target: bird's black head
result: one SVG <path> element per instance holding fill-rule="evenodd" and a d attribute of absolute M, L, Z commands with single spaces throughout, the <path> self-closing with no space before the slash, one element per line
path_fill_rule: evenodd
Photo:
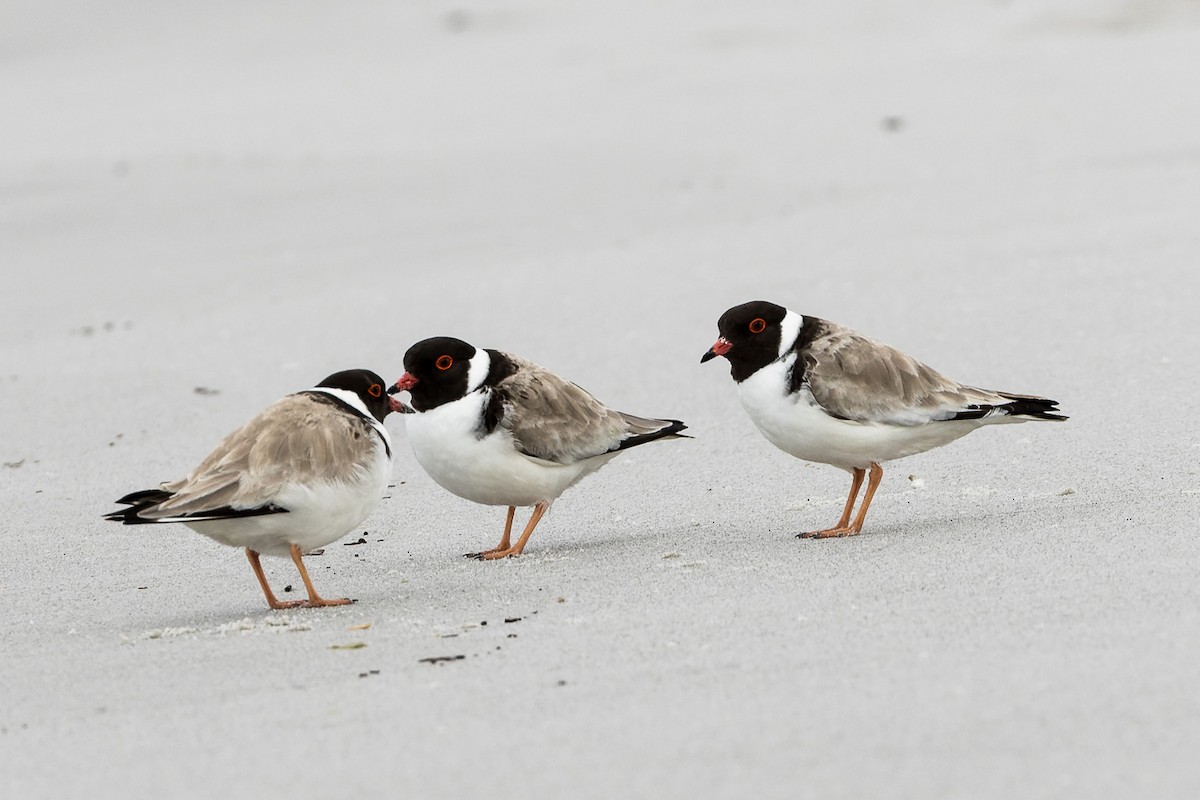
<path fill-rule="evenodd" d="M 372 371 L 364 369 L 354 369 L 337 372 L 327 377 L 318 384 L 318 388 L 340 389 L 354 393 L 360 398 L 369 412 L 381 423 L 390 412 L 400 410 L 400 404 L 388 395 L 385 382 L 379 375 Z"/>
<path fill-rule="evenodd" d="M 702 357 L 701 364 L 717 356 L 724 356 L 729 360 L 733 379 L 740 382 L 777 359 L 780 355 L 784 321 L 788 314 L 787 308 L 765 301 L 751 301 L 728 309 L 718 320 L 719 339 Z"/>
<path fill-rule="evenodd" d="M 460 399 L 481 385 L 488 371 L 487 352 L 476 348 L 467 342 L 451 337 L 432 337 L 412 345 L 404 355 L 403 363 L 406 372 L 388 392 L 410 391 L 413 408 L 420 412 Z"/>

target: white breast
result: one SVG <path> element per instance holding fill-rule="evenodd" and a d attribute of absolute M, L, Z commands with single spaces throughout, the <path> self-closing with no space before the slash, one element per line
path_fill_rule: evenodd
<path fill-rule="evenodd" d="M 873 462 L 882 462 L 925 451 L 946 444 L 979 427 L 974 420 L 934 422 L 913 426 L 855 422 L 835 418 L 822 411 L 807 387 L 791 395 L 787 389 L 794 353 L 761 369 L 738 385 L 739 398 L 751 419 L 765 437 L 779 449 L 801 459 L 834 465 L 847 470 L 866 467 Z"/>
<path fill-rule="evenodd" d="M 517 451 L 508 431 L 499 426 L 493 433 L 481 437 L 481 421 L 487 396 L 484 392 L 474 392 L 461 399 L 427 411 L 405 417 L 409 442 L 417 461 L 440 486 L 461 497 L 481 504 L 527 506 L 543 501 L 552 501 L 581 478 L 602 466 L 614 453 L 566 465 L 529 457 Z"/>

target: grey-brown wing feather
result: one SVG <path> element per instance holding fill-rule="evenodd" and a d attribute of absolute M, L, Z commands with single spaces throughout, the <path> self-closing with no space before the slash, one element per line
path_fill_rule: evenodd
<path fill-rule="evenodd" d="M 172 497 L 153 508 L 139 513 L 145 519 L 201 514 L 221 508 L 250 509 L 270 504 L 285 484 L 343 480 L 359 469 L 368 470 L 377 445 L 376 436 L 368 422 L 346 413 L 332 404 L 316 402 L 304 395 L 290 395 L 273 404 L 243 426 L 229 435 L 184 479 L 162 484 L 162 489 L 172 493 Z"/>
<path fill-rule="evenodd" d="M 826 333 L 810 343 L 803 355 L 806 361 L 806 380 L 815 400 L 831 415 L 851 421 L 914 425 L 953 418 L 960 413 L 979 406 L 1002 405 L 1010 401 L 1001 394 L 961 384 L 894 348 L 832 323 L 826 323 Z"/>
<path fill-rule="evenodd" d="M 654 421 L 625 416 L 608 408 L 584 389 L 527 360 L 504 353 L 516 370 L 496 385 L 505 406 L 499 425 L 510 432 L 518 449 L 527 455 L 560 463 L 571 463 L 616 449 L 623 440 L 634 434 L 630 429 L 653 425 Z"/>

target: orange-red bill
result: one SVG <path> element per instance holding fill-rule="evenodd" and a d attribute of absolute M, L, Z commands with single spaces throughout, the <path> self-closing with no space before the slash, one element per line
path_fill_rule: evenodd
<path fill-rule="evenodd" d="M 722 337 L 718 339 L 714 345 L 702 356 L 701 363 L 705 363 L 713 358 L 727 354 L 732 348 L 732 344 L 727 340 Z"/>

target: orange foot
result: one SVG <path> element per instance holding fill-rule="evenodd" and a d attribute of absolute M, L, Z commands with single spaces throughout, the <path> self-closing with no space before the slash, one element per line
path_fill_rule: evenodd
<path fill-rule="evenodd" d="M 309 608 L 344 605 L 356 602 L 349 598 L 326 599 L 318 596 L 315 596 L 306 601 L 296 601 L 293 603 L 289 603 L 289 606 L 294 605 Z"/>
<path fill-rule="evenodd" d="M 294 608 L 305 606 L 307 605 L 308 601 L 303 600 L 287 601 L 279 601 L 273 598 L 268 598 L 268 603 L 269 607 L 276 610 Z"/>
<path fill-rule="evenodd" d="M 504 549 L 496 548 L 481 552 L 464 554 L 465 557 L 477 560 L 495 560 L 510 557 L 515 557 L 519 555 L 521 551 L 514 547 Z"/>
<path fill-rule="evenodd" d="M 852 485 L 841 517 L 836 525 L 827 529 L 797 534 L 797 538 L 812 538 L 817 539 L 846 537 L 860 534 L 869 507 L 883 475 L 883 468 L 873 461 L 868 468 L 854 468 Z M 855 520 L 851 522 L 851 515 L 858 491 L 864 478 L 868 473 L 866 493 Z"/>
<path fill-rule="evenodd" d="M 837 538 L 858 535 L 861 531 L 852 527 L 835 527 L 835 528 L 803 533 L 798 535 L 799 538 L 812 538 L 816 539 L 833 538 Z"/>
<path fill-rule="evenodd" d="M 521 555 L 526 544 L 536 526 L 549 507 L 549 501 L 540 501 L 535 504 L 534 510 L 524 530 L 515 545 L 510 545 L 510 536 L 515 507 L 509 507 L 504 534 L 497 547 L 482 552 L 466 554 L 466 557 L 478 560 L 494 560 Z"/>

